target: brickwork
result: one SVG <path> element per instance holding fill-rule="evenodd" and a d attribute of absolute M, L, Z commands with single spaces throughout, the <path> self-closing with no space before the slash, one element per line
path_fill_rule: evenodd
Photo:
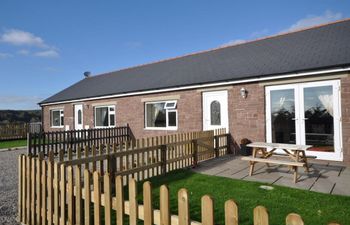
<path fill-rule="evenodd" d="M 84 106 L 84 126 L 87 125 L 92 129 L 94 126 L 94 104 L 113 103 L 116 107 L 116 121 L 118 126 L 128 123 L 133 133 L 136 138 L 167 134 L 172 133 L 203 130 L 202 117 L 202 93 L 196 90 L 182 91 L 145 95 L 125 97 L 91 101 L 81 102 Z M 228 103 L 229 129 L 232 136 L 233 146 L 237 147 L 242 138 L 247 138 L 253 141 L 265 141 L 266 134 L 265 121 L 265 88 L 257 83 L 250 83 L 248 84 L 232 85 L 228 90 Z M 146 130 L 144 127 L 144 103 L 141 99 L 147 97 L 167 96 L 169 95 L 179 95 L 178 106 L 178 130 L 174 131 L 156 130 Z M 350 163 L 350 147 L 348 147 L 350 143 L 350 77 L 341 78 L 342 129 L 343 134 L 344 162 Z M 59 130 L 50 128 L 50 116 L 49 112 L 51 108 L 60 107 L 64 107 L 65 121 L 65 125 L 69 125 L 69 129 L 74 129 L 74 105 L 70 103 L 56 106 L 48 106 L 44 107 L 44 128 L 46 131 L 51 130 Z M 248 92 L 246 100 L 240 96 L 240 90 L 243 86 Z"/>

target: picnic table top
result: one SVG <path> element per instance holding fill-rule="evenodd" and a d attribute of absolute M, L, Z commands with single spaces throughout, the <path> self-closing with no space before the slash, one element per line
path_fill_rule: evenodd
<path fill-rule="evenodd" d="M 266 148 L 277 148 L 289 150 L 304 150 L 304 151 L 313 146 L 311 145 L 300 145 L 292 144 L 276 143 L 258 142 L 254 142 L 247 145 L 249 147 Z"/>

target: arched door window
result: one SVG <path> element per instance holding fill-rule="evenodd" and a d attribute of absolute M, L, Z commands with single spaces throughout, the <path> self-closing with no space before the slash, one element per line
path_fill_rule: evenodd
<path fill-rule="evenodd" d="M 215 100 L 216 101 L 211 102 L 210 106 L 211 120 L 211 125 L 221 125 L 221 115 L 220 115 L 221 113 L 220 104 L 219 102 Z"/>
<path fill-rule="evenodd" d="M 78 118 L 78 124 L 82 124 L 82 111 L 79 109 L 77 113 L 78 115 L 77 114 Z"/>

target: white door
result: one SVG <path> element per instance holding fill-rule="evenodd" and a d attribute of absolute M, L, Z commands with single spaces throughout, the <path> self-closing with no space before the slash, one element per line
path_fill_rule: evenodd
<path fill-rule="evenodd" d="M 266 116 L 267 142 L 314 145 L 306 154 L 317 156 L 318 159 L 333 160 L 337 160 L 341 161 L 343 158 L 342 152 L 341 129 L 340 92 L 340 82 L 337 80 L 333 81 L 325 81 L 273 86 L 266 88 Z"/>
<path fill-rule="evenodd" d="M 81 104 L 77 104 L 79 105 L 74 105 L 74 119 L 75 123 L 74 121 L 75 126 L 74 128 L 75 130 L 79 130 L 83 129 L 83 105 Z"/>
<path fill-rule="evenodd" d="M 227 91 L 215 91 L 211 92 L 203 92 L 203 130 L 210 130 L 222 128 L 226 128 L 226 131 L 228 131 L 228 95 Z"/>

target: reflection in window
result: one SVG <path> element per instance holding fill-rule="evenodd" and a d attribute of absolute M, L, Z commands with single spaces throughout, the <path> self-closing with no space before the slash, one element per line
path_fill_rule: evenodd
<path fill-rule="evenodd" d="M 333 93 L 332 86 L 322 86 L 318 87 L 310 87 L 304 88 L 304 110 L 305 126 L 306 144 L 314 146 L 309 150 L 316 151 L 334 152 L 334 129 L 333 106 Z"/>
<path fill-rule="evenodd" d="M 146 118 L 146 128 L 169 128 L 176 129 L 177 127 L 177 109 L 176 111 L 177 102 L 175 101 L 166 101 L 162 102 L 150 102 L 145 104 Z"/>
<path fill-rule="evenodd" d="M 95 107 L 95 127 L 108 127 L 115 126 L 115 107 L 113 106 L 102 106 L 100 107 Z"/>
<path fill-rule="evenodd" d="M 58 109 L 56 110 L 51 110 L 51 117 L 50 115 L 51 119 L 51 126 L 54 127 L 62 127 L 64 124 L 64 114 L 63 109 Z"/>
<path fill-rule="evenodd" d="M 295 128 L 295 110 L 294 89 L 284 89 L 282 90 L 275 90 L 271 91 L 271 118 L 272 138 L 272 142 L 277 143 L 281 143 L 294 144 L 296 143 Z"/>
<path fill-rule="evenodd" d="M 221 125 L 220 107 L 220 103 L 217 101 L 213 101 L 210 106 L 211 118 L 211 125 Z"/>

